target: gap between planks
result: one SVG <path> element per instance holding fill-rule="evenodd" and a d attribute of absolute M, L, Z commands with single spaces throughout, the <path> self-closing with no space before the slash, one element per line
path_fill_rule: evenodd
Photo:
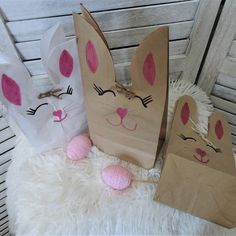
<path fill-rule="evenodd" d="M 145 7 L 135 8 L 123 10 L 115 10 L 110 12 L 96 13 L 93 14 L 98 23 L 101 27 L 102 31 L 111 31 L 124 29 L 157 25 L 158 24 L 165 24 L 175 22 L 180 22 L 193 20 L 196 11 L 198 6 L 198 0 L 190 1 L 176 3 L 166 4 L 162 5 Z M 41 38 L 41 34 L 60 21 L 65 30 L 67 35 L 74 35 L 74 32 L 72 16 L 63 16 L 31 20 L 11 22 L 8 22 L 7 25 L 16 42 L 36 40 Z"/>
<path fill-rule="evenodd" d="M 73 12 L 80 12 L 80 8 L 79 3 L 82 3 L 88 9 L 92 12 L 97 11 L 106 11 L 115 9 L 119 9 L 139 7 L 151 5 L 164 4 L 179 2 L 190 1 L 188 0 L 124 0 L 126 1 L 109 0 L 109 5 L 107 0 L 92 1 L 90 0 L 69 0 L 71 1 L 65 0 L 47 0 L 47 4 L 45 4 L 45 0 L 32 0 L 28 1 L 22 0 L 0 0 L 1 9 L 2 9 L 5 15 L 5 19 L 8 21 L 14 21 L 21 20 L 34 19 L 36 15 L 37 18 L 50 17 L 61 15 L 67 15 Z"/>

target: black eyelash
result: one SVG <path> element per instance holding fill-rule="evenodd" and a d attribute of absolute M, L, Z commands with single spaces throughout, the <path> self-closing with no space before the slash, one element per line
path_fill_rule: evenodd
<path fill-rule="evenodd" d="M 116 96 L 115 92 L 113 90 L 107 89 L 109 90 L 104 90 L 100 87 L 99 86 L 98 88 L 96 84 L 92 84 L 95 86 L 93 87 L 98 94 L 100 96 L 101 96 L 108 92 L 112 93 L 115 97 Z"/>
<path fill-rule="evenodd" d="M 64 94 L 72 95 L 73 91 L 73 88 L 69 85 L 66 92 L 61 93 L 57 96 L 59 97 Z"/>
<path fill-rule="evenodd" d="M 212 146 L 207 144 L 206 146 L 207 146 L 213 149 L 216 153 L 221 152 L 221 149 L 219 148 L 215 148 Z"/>
<path fill-rule="evenodd" d="M 48 105 L 48 103 L 43 103 L 41 104 L 34 109 L 30 108 L 27 110 L 27 115 L 35 115 L 36 111 L 42 106 L 44 105 Z"/>
<path fill-rule="evenodd" d="M 187 137 L 183 134 L 179 134 L 181 135 L 177 135 L 184 140 L 184 141 L 190 139 L 196 141 L 196 139 L 192 137 Z"/>
<path fill-rule="evenodd" d="M 140 99 L 144 107 L 147 108 L 147 104 L 153 101 L 152 98 L 152 96 L 150 95 L 148 96 L 144 98 L 143 98 L 139 96 L 135 96 L 135 97 Z"/>

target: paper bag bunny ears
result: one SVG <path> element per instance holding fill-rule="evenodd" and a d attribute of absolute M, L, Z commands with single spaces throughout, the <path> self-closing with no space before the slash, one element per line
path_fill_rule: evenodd
<path fill-rule="evenodd" d="M 197 122 L 197 110 L 195 101 L 190 96 L 184 96 L 178 101 L 171 129 L 171 133 L 167 149 L 167 153 L 173 153 L 184 157 L 189 159 L 216 169 L 234 174 L 236 174 L 236 171 L 232 151 L 232 144 L 231 131 L 230 127 L 223 114 L 218 112 L 213 112 L 209 119 L 209 128 L 207 136 L 203 134 L 198 127 Z"/>
<path fill-rule="evenodd" d="M 176 107 L 165 157 L 165 160 L 156 194 L 155 199 L 170 206 L 230 228 L 236 226 L 236 170 L 232 150 L 232 146 L 231 131 L 229 125 L 223 115 L 217 112 L 213 112 L 209 119 L 208 135 L 204 135 L 200 130 L 197 124 L 197 109 L 195 101 L 190 96 L 183 96 L 178 101 Z"/>
<path fill-rule="evenodd" d="M 53 84 L 50 90 L 40 94 L 33 86 L 33 82 L 26 68 L 20 60 L 12 56 L 6 55 L 0 51 L 0 76 L 1 82 L 0 93 L 1 99 L 7 108 L 10 114 L 35 148 L 40 151 L 48 150 L 70 140 L 74 136 L 86 129 L 86 121 L 83 101 L 83 97 L 77 49 L 75 39 L 67 40 L 61 27 L 58 24 L 43 35 L 41 42 L 41 47 L 42 61 L 48 74 L 49 78 Z"/>
<path fill-rule="evenodd" d="M 123 86 L 116 81 L 114 66 L 110 51 L 104 36 L 96 22 L 87 10 L 81 5 L 82 16 L 78 14 L 74 14 L 74 20 L 76 35 L 78 39 L 78 47 L 85 98 L 86 109 L 90 134 L 94 144 L 104 151 L 108 153 L 142 166 L 146 168 L 151 168 L 154 164 L 157 153 L 165 136 L 168 87 L 168 27 L 161 27 L 151 33 L 141 42 L 136 51 L 130 66 L 130 72 L 132 80 L 132 86 L 128 88 Z"/>

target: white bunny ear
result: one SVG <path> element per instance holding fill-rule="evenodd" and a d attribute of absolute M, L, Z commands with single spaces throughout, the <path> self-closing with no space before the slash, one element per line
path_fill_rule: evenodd
<path fill-rule="evenodd" d="M 41 53 L 41 57 L 43 65 L 47 68 L 48 58 L 50 54 L 51 50 L 52 50 L 58 45 L 66 41 L 66 37 L 64 32 L 63 29 L 59 23 L 53 27 L 43 34 L 40 44 Z"/>
<path fill-rule="evenodd" d="M 41 45 L 42 61 L 52 82 L 55 84 L 66 82 L 68 82 L 73 79 L 77 79 L 80 77 L 80 73 L 78 61 L 78 57 L 76 43 L 75 39 L 67 40 L 61 26 L 58 24 L 52 28 L 47 32 L 46 32 L 41 41 Z"/>
<path fill-rule="evenodd" d="M 3 102 L 7 107 L 12 106 L 16 107 L 17 106 L 19 107 L 31 101 L 31 98 L 35 96 L 35 91 L 32 86 L 29 73 L 23 64 L 19 59 L 14 56 L 9 56 L 1 52 L 0 53 L 0 78 L 1 82 L 0 91 L 0 95 L 1 99 Z"/>

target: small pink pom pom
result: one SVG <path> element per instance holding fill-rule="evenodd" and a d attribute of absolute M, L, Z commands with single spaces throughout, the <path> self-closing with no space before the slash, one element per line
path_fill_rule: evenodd
<path fill-rule="evenodd" d="M 67 147 L 67 155 L 69 159 L 74 160 L 79 160 L 86 157 L 88 154 L 90 150 L 92 145 L 90 139 L 85 135 L 81 135 L 74 137 L 70 142 Z"/>
<path fill-rule="evenodd" d="M 132 177 L 132 174 L 125 168 L 121 166 L 117 165 L 111 165 L 103 169 L 102 174 L 102 178 L 103 182 L 112 188 L 117 190 L 121 190 L 125 189 L 130 186 Z"/>

